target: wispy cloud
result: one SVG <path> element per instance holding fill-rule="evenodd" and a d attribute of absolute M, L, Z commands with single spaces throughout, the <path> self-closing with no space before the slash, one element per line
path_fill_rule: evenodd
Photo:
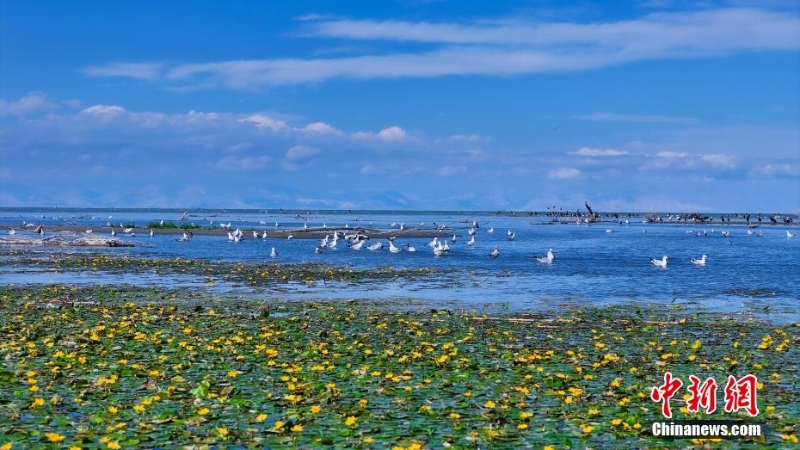
<path fill-rule="evenodd" d="M 410 139 L 408 133 L 402 128 L 398 126 L 392 126 L 380 130 L 378 133 L 360 131 L 353 134 L 353 137 L 357 139 L 372 140 L 377 140 L 388 143 L 405 141 Z"/>
<path fill-rule="evenodd" d="M 123 77 L 147 80 L 152 80 L 158 77 L 164 64 L 163 63 L 145 62 L 136 63 L 126 62 L 114 62 L 101 66 L 92 66 L 83 70 L 84 74 L 91 77 Z"/>
<path fill-rule="evenodd" d="M 288 128 L 288 124 L 284 121 L 278 120 L 268 116 L 260 114 L 255 114 L 239 120 L 240 122 L 247 123 L 253 123 L 258 128 L 263 130 L 268 129 L 274 131 L 279 131 L 284 130 Z"/>
<path fill-rule="evenodd" d="M 588 70 L 642 60 L 711 57 L 751 51 L 797 51 L 800 47 L 800 18 L 795 13 L 751 8 L 724 8 L 687 12 L 662 12 L 627 20 L 588 23 L 572 22 L 536 22 L 515 20 L 450 23 L 334 19 L 312 16 L 303 18 L 301 35 L 317 38 L 335 38 L 359 42 L 364 41 L 414 42 L 423 44 L 419 50 L 396 53 L 383 51 L 368 55 L 333 58 L 287 58 L 204 62 L 166 66 L 150 63 L 115 63 L 85 69 L 88 76 L 122 76 L 159 81 L 171 88 L 190 86 L 223 87 L 244 90 L 281 85 L 316 83 L 335 78 L 367 79 L 405 77 L 436 77 L 452 75 L 477 75 L 498 76 Z M 631 116 L 601 113 L 584 117 L 590 120 L 625 120 L 680 123 L 684 120 L 658 116 Z"/>
<path fill-rule="evenodd" d="M 576 119 L 605 122 L 613 121 L 620 122 L 651 123 L 663 123 L 686 124 L 696 124 L 700 122 L 696 119 L 691 118 L 671 117 L 656 115 L 644 115 L 622 114 L 603 112 L 575 116 Z"/>
<path fill-rule="evenodd" d="M 578 178 L 581 174 L 580 169 L 565 167 L 555 169 L 549 170 L 547 176 L 551 179 L 569 179 Z"/>
<path fill-rule="evenodd" d="M 15 101 L 7 101 L 0 99 L 0 115 L 20 116 L 39 112 L 57 109 L 58 105 L 49 99 L 46 95 L 38 93 L 30 93 L 25 96 Z"/>
<path fill-rule="evenodd" d="M 584 156 L 596 157 L 601 156 L 619 156 L 626 155 L 629 153 L 625 150 L 605 149 L 590 148 L 588 147 L 582 147 L 578 151 L 570 153 L 575 155 Z"/>

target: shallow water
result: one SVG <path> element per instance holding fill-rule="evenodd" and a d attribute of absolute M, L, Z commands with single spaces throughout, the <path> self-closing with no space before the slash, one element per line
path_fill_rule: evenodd
<path fill-rule="evenodd" d="M 232 222 L 232 229 L 241 228 L 248 239 L 236 244 L 221 236 L 195 236 L 190 242 L 177 242 L 174 235 L 160 234 L 127 238 L 140 245 L 132 248 L 39 248 L 45 252 L 98 252 L 149 257 L 204 259 L 226 261 L 297 263 L 319 262 L 365 269 L 386 266 L 401 268 L 431 267 L 456 270 L 457 277 L 415 281 L 397 280 L 366 284 L 298 284 L 254 293 L 313 298 L 413 298 L 460 303 L 465 305 L 504 304 L 511 309 L 557 309 L 568 305 L 643 302 L 662 304 L 669 308 L 677 304 L 699 310 L 768 315 L 778 321 L 800 321 L 800 236 L 788 240 L 785 230 L 800 231 L 795 227 L 763 226 L 750 236 L 743 225 L 713 225 L 644 224 L 641 217 L 630 217 L 630 224 L 606 223 L 586 225 L 550 224 L 548 217 L 478 215 L 465 213 L 375 212 L 333 212 L 295 215 L 271 211 L 215 211 L 189 212 L 186 222 L 177 221 L 184 212 L 159 210 L 106 211 L 0 210 L 0 225 L 14 226 L 22 236 L 31 230 L 21 226 L 23 221 L 51 226 L 68 224 L 94 229 L 107 223 L 134 223 L 140 227 L 163 220 L 179 224 L 191 222 L 204 226 Z M 452 252 L 436 259 L 427 245 L 431 238 L 397 238 L 396 246 L 414 245 L 418 252 L 389 253 L 387 240 L 382 251 L 351 250 L 341 240 L 338 249 L 315 254 L 317 240 L 276 238 L 253 239 L 251 230 L 272 232 L 276 229 L 301 229 L 307 217 L 309 227 L 345 225 L 389 229 L 403 221 L 410 228 L 432 229 L 434 223 L 448 225 L 458 237 L 455 243 L 445 234 Z M 8 266 L 0 272 L 1 283 L 32 284 L 59 282 L 72 284 L 103 283 L 205 287 L 203 277 L 143 274 L 58 273 Z M 474 248 L 465 246 L 471 221 L 479 221 Z M 538 263 L 534 256 L 544 255 L 549 247 L 555 252 L 555 261 L 549 265 Z M 653 267 L 648 258 L 669 255 L 668 268 Z M 706 267 L 694 267 L 688 258 L 709 255 Z M 223 290 L 251 288 L 218 282 L 213 288 Z M 501 257 L 492 260 L 488 254 L 497 244 Z M 516 232 L 515 241 L 506 240 L 507 229 Z M 273 246 L 279 254 L 274 260 L 268 256 Z"/>

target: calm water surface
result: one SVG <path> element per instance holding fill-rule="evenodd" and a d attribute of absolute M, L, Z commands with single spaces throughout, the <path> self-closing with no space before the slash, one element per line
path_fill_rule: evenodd
<path fill-rule="evenodd" d="M 227 222 L 245 231 L 246 240 L 234 244 L 225 237 L 196 235 L 190 242 L 177 242 L 174 235 L 160 234 L 127 238 L 140 245 L 132 248 L 43 248 L 38 250 L 62 252 L 104 252 L 112 254 L 167 258 L 175 257 L 227 261 L 297 263 L 327 263 L 363 269 L 385 266 L 400 268 L 424 267 L 456 269 L 457 281 L 447 278 L 413 282 L 402 280 L 354 286 L 316 286 L 296 285 L 280 294 L 317 298 L 408 298 L 459 303 L 470 306 L 482 304 L 506 304 L 510 309 L 549 310 L 577 305 L 628 302 L 655 302 L 669 307 L 673 302 L 700 310 L 763 315 L 779 321 L 800 320 L 800 237 L 787 238 L 786 229 L 796 234 L 800 228 L 780 225 L 758 227 L 751 236 L 743 225 L 643 224 L 643 217 L 631 217 L 628 225 L 611 222 L 587 225 L 551 224 L 549 217 L 511 216 L 466 213 L 368 212 L 330 212 L 295 215 L 272 211 L 189 211 L 185 221 L 177 221 L 184 211 L 148 210 L 58 210 L 0 210 L 0 225 L 16 227 L 18 236 L 31 232 L 21 222 L 98 228 L 108 223 L 146 226 L 148 222 L 169 221 L 215 227 Z M 280 238 L 252 239 L 252 229 L 270 232 L 278 229 L 301 229 L 307 218 L 309 227 L 359 226 L 384 230 L 399 226 L 430 229 L 435 225 L 447 225 L 457 237 L 454 243 L 450 232 L 446 236 L 452 252 L 436 259 L 427 245 L 431 238 L 397 238 L 396 245 L 403 248 L 409 242 L 418 252 L 389 253 L 387 241 L 382 251 L 351 250 L 341 240 L 338 249 L 315 254 L 317 240 Z M 163 277 L 150 274 L 116 275 L 40 272 L 30 268 L 0 266 L 0 283 L 33 284 L 57 282 L 110 284 L 122 282 L 145 285 L 203 286 L 203 280 L 192 276 Z M 648 258 L 669 255 L 668 268 L 653 267 Z M 556 260 L 548 266 L 535 260 L 552 247 Z M 466 246 L 472 221 L 478 221 L 475 246 Z M 706 267 L 693 267 L 688 258 L 709 255 Z M 497 245 L 501 256 L 493 260 L 488 254 Z M 252 289 L 222 284 L 217 289 Z M 516 232 L 516 240 L 507 241 L 507 230 Z M 269 255 L 273 246 L 279 254 L 274 260 Z"/>

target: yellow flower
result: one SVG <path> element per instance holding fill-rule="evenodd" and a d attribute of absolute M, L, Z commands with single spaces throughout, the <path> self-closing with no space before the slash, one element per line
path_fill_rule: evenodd
<path fill-rule="evenodd" d="M 297 433 L 304 431 L 302 425 L 298 424 L 297 424 L 292 427 L 291 427 L 290 431 Z"/>
<path fill-rule="evenodd" d="M 273 427 L 276 430 L 281 430 L 285 424 L 283 421 L 276 421 Z"/>
<path fill-rule="evenodd" d="M 256 417 L 255 421 L 260 423 L 267 419 L 268 416 L 265 414 L 261 413 Z"/>
<path fill-rule="evenodd" d="M 524 411 L 520 413 L 520 419 L 524 420 L 529 418 L 533 416 L 534 415 L 532 412 Z"/>
<path fill-rule="evenodd" d="M 368 400 L 364 399 L 360 399 L 359 401 L 359 405 L 362 407 L 366 407 L 368 403 Z"/>
<path fill-rule="evenodd" d="M 583 432 L 583 433 L 588 434 L 592 432 L 594 428 L 592 426 L 588 425 L 582 425 L 581 428 Z"/>
<path fill-rule="evenodd" d="M 517 428 L 521 430 L 524 430 L 528 428 L 528 425 L 524 423 L 519 423 L 521 424 L 518 424 Z"/>
<path fill-rule="evenodd" d="M 112 441 L 107 444 L 107 448 L 113 450 L 119 450 L 121 447 L 118 441 Z"/>
<path fill-rule="evenodd" d="M 349 427 L 355 426 L 357 422 L 357 421 L 356 417 L 352 416 L 348 416 L 345 420 L 345 425 Z"/>
<path fill-rule="evenodd" d="M 488 409 L 494 408 L 497 405 L 492 401 L 490 400 L 485 403 L 484 407 Z"/>
<path fill-rule="evenodd" d="M 218 427 L 220 428 L 216 428 L 216 432 L 221 436 L 224 437 L 228 436 L 229 432 L 229 430 L 225 427 Z"/>
<path fill-rule="evenodd" d="M 5 444 L 4 443 L 1 447 L 0 445 L 0 450 L 11 450 L 13 446 L 13 442 L 9 442 Z"/>
<path fill-rule="evenodd" d="M 202 416 L 208 414 L 209 410 L 209 409 L 205 407 L 198 410 L 197 414 Z"/>
<path fill-rule="evenodd" d="M 619 426 L 622 422 L 622 420 L 618 418 L 616 418 L 611 420 L 611 424 L 614 426 Z"/>
<path fill-rule="evenodd" d="M 227 372 L 228 377 L 235 378 L 237 377 L 238 373 L 236 370 L 231 370 Z"/>
<path fill-rule="evenodd" d="M 375 440 L 371 437 L 364 437 L 363 439 L 363 443 L 368 444 L 370 444 Z"/>
<path fill-rule="evenodd" d="M 547 445 L 543 447 L 543 450 L 555 450 L 554 447 Z"/>
<path fill-rule="evenodd" d="M 145 408 L 141 405 L 135 405 L 133 408 L 135 412 L 141 413 L 145 411 Z"/>
<path fill-rule="evenodd" d="M 112 405 L 108 407 L 108 412 L 112 414 L 116 414 L 118 412 L 118 408 Z"/>
<path fill-rule="evenodd" d="M 449 415 L 450 418 L 456 420 L 460 418 L 461 417 L 460 414 L 453 412 L 452 411 Z"/>
<path fill-rule="evenodd" d="M 65 438 L 64 436 L 57 433 L 47 432 L 49 433 L 45 433 L 45 436 L 49 442 L 54 443 L 58 443 L 62 442 Z"/>
<path fill-rule="evenodd" d="M 310 407 L 311 413 L 316 414 L 320 412 L 321 411 L 321 407 L 317 405 L 314 405 Z"/>
<path fill-rule="evenodd" d="M 41 398 L 36 398 L 31 404 L 31 408 L 35 408 L 44 405 L 44 400 Z"/>

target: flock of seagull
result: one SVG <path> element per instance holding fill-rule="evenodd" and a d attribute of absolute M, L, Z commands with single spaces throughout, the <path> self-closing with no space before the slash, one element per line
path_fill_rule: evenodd
<path fill-rule="evenodd" d="M 357 250 L 364 248 L 371 251 L 378 251 L 384 248 L 382 241 L 366 245 L 366 241 L 371 238 L 362 229 L 350 234 L 343 231 L 335 231 L 321 239 L 315 249 L 315 253 L 322 253 L 327 250 L 333 250 L 337 248 L 340 240 L 344 240 L 350 249 Z M 434 257 L 440 257 L 450 252 L 450 247 L 446 239 L 440 239 L 437 235 L 427 244 L 432 250 Z M 409 243 L 400 247 L 395 245 L 396 236 L 389 236 L 388 241 L 389 253 L 412 252 L 418 251 Z M 227 234 L 228 240 L 237 243 L 244 239 L 244 233 L 238 228 L 230 232 L 231 224 L 221 223 L 221 228 L 228 230 Z M 475 236 L 479 227 L 477 222 L 473 220 L 472 225 L 468 230 L 469 240 L 464 244 L 468 247 L 474 247 L 476 241 Z M 551 247 L 544 256 L 535 256 L 536 260 L 543 264 L 552 264 L 555 259 L 555 255 Z M 657 267 L 667 268 L 669 257 L 664 255 L 660 258 L 650 257 L 650 263 Z M 708 256 L 704 254 L 699 258 L 689 258 L 690 263 L 695 266 L 705 266 Z M 193 233 L 187 230 L 175 241 L 182 242 L 189 242 L 193 237 Z M 260 232 L 253 230 L 252 235 L 254 239 L 267 239 L 267 230 Z M 493 260 L 500 256 L 499 246 L 495 245 L 489 255 Z M 133 228 L 122 228 L 122 232 L 129 237 L 136 236 Z M 506 235 L 507 240 L 512 241 L 516 239 L 516 233 L 512 230 L 507 230 Z M 40 225 L 35 227 L 34 232 L 44 236 L 44 228 Z M 278 254 L 274 246 L 270 252 L 270 258 L 277 258 Z M 786 230 L 786 238 L 793 238 L 794 234 Z M 729 237 L 731 231 L 725 230 L 721 235 Z M 458 237 L 454 233 L 450 241 L 455 243 Z M 113 227 L 109 233 L 116 237 L 117 233 Z M 486 230 L 490 235 L 495 231 L 493 227 Z M 13 229 L 9 229 L 8 234 L 13 235 L 17 232 Z M 704 231 L 696 234 L 703 237 L 708 233 Z M 150 228 L 149 236 L 154 237 L 154 231 Z M 747 229 L 747 235 L 755 234 L 752 230 Z M 32 227 L 34 225 L 23 222 L 23 226 Z M 404 223 L 399 226 L 400 231 L 405 230 Z M 84 233 L 89 234 L 94 232 L 88 228 Z M 308 230 L 308 224 L 305 222 L 303 229 Z M 294 236 L 290 234 L 286 237 L 291 240 Z M 392 227 L 397 227 L 396 223 L 392 223 Z M 613 231 L 607 229 L 607 234 Z M 693 230 L 686 233 L 693 234 Z"/>

